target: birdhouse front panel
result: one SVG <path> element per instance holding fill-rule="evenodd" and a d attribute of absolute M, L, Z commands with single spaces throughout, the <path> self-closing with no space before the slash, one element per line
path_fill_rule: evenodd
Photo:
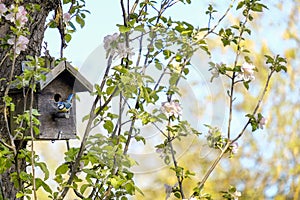
<path fill-rule="evenodd" d="M 76 92 L 83 92 L 87 91 L 92 92 L 93 88 L 92 84 L 87 80 L 69 63 L 65 61 L 62 61 L 46 74 L 46 80 L 41 80 L 37 82 L 37 90 L 34 94 L 33 108 L 38 110 L 39 114 L 40 114 L 38 118 L 40 122 L 39 129 L 40 133 L 34 138 L 44 140 L 53 140 L 76 139 L 76 103 L 75 98 Z M 24 103 L 25 99 L 23 93 L 23 91 L 15 87 L 12 87 L 9 94 L 12 98 L 12 100 L 16 107 L 15 111 L 10 113 L 10 130 L 15 133 L 19 125 L 15 123 L 15 118 L 24 112 Z M 25 136 L 30 136 L 29 130 L 25 131 Z M 29 100 L 27 97 L 27 105 L 25 110 L 29 109 L 28 104 Z M 29 128 L 22 124 L 23 128 Z"/>
<path fill-rule="evenodd" d="M 41 114 L 39 118 L 41 124 L 40 127 L 40 134 L 36 137 L 39 139 L 59 140 L 60 139 L 72 139 L 76 138 L 76 104 L 74 91 L 69 82 L 65 80 L 66 77 L 61 74 L 40 92 L 38 99 L 38 109 Z"/>

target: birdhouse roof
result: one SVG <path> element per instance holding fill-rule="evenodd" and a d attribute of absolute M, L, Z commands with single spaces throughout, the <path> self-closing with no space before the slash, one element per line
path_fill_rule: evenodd
<path fill-rule="evenodd" d="M 93 88 L 92 84 L 76 69 L 68 62 L 66 61 L 62 61 L 49 72 L 46 75 L 46 80 L 44 81 L 39 81 L 39 89 L 42 90 L 46 87 L 54 80 L 60 75 L 63 75 L 63 79 L 67 81 L 73 87 L 75 92 L 82 92 L 87 91 L 92 92 Z"/>

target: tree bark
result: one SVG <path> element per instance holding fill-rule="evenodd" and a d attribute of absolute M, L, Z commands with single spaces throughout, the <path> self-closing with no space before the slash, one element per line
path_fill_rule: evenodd
<path fill-rule="evenodd" d="M 30 34 L 26 36 L 29 40 L 28 46 L 26 50 L 22 52 L 17 58 L 14 73 L 13 71 L 14 75 L 19 75 L 21 72 L 21 62 L 25 59 L 26 55 L 37 56 L 41 55 L 42 44 L 46 27 L 46 19 L 51 11 L 55 10 L 60 0 L 24 0 L 22 4 L 25 6 L 31 3 L 40 5 L 41 10 L 37 11 L 28 12 L 30 15 L 32 20 L 28 20 L 27 26 Z M 21 171 L 26 171 L 26 164 L 24 159 L 18 159 L 20 160 L 15 160 L 14 165 L 9 168 L 6 172 L 0 175 L 0 199 L 6 199 L 13 200 L 17 199 L 16 194 L 18 190 L 11 181 L 10 173 L 16 172 L 17 168 Z M 4 93 L 7 83 L 7 76 L 8 78 L 11 71 L 12 61 L 7 57 L 0 67 L 0 137 L 9 143 L 8 139 L 8 131 L 4 119 L 3 106 L 4 108 L 3 97 Z M 4 38 L 11 33 L 10 26 L 11 24 L 2 17 L 2 21 L 0 23 L 0 38 Z M 0 61 L 2 61 L 5 56 L 7 52 L 2 45 L 4 42 L 0 39 Z M 16 146 L 21 145 L 19 148 L 26 148 L 26 142 L 15 142 Z M 7 7 L 15 1 L 9 0 L 2 1 Z"/>

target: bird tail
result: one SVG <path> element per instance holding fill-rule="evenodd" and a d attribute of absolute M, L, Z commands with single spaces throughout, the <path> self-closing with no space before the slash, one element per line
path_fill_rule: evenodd
<path fill-rule="evenodd" d="M 74 94 L 73 93 L 69 95 L 67 99 L 67 103 L 68 101 L 70 103 L 72 99 Z"/>

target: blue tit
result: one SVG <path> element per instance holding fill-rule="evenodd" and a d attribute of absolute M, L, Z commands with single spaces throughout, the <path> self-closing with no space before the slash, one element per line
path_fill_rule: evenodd
<path fill-rule="evenodd" d="M 67 99 L 66 101 L 62 101 L 57 103 L 57 106 L 58 112 L 63 112 L 65 113 L 70 111 L 68 110 L 70 110 L 72 106 L 72 102 L 71 102 L 73 95 L 74 94 L 70 94 Z"/>

